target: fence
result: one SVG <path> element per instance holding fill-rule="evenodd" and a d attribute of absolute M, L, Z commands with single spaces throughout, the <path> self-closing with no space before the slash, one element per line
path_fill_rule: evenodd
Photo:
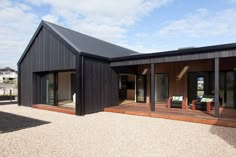
<path fill-rule="evenodd" d="M 10 90 L 9 95 L 0 95 L 0 104 L 4 104 L 17 103 L 17 96 L 15 95 L 13 95 L 12 90 Z"/>

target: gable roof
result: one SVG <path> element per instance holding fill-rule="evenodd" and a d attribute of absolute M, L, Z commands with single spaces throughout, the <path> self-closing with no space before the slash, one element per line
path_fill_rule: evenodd
<path fill-rule="evenodd" d="M 78 49 L 82 52 L 100 56 L 109 58 L 113 58 L 118 57 L 125 56 L 133 54 L 137 54 L 138 52 L 119 46 L 113 44 L 84 34 L 68 29 L 52 23 L 46 22 L 44 21 L 46 24 L 53 28 L 57 31 L 65 38 L 71 43 Z"/>
<path fill-rule="evenodd" d="M 57 35 L 78 53 L 107 58 L 113 58 L 127 56 L 135 54 L 138 54 L 138 52 L 110 43 L 87 35 L 74 31 L 63 27 L 46 21 L 42 21 L 38 27 L 32 38 L 18 62 L 18 64 L 22 61 L 27 52 L 33 43 L 34 40 L 40 31 L 43 26 Z"/>
<path fill-rule="evenodd" d="M 225 44 L 209 46 L 192 48 L 185 49 L 181 49 L 169 51 L 149 53 L 139 53 L 135 51 L 119 46 L 107 42 L 78 32 L 74 31 L 52 23 L 44 21 L 42 21 L 38 27 L 32 38 L 18 62 L 18 65 L 22 61 L 25 55 L 26 55 L 34 40 L 40 31 L 42 27 L 44 27 L 55 35 L 62 39 L 63 43 L 69 46 L 74 54 L 79 53 L 82 55 L 86 55 L 99 58 L 108 60 L 112 62 L 119 61 L 132 60 L 150 58 L 156 57 L 155 58 L 161 57 L 178 56 L 192 54 L 201 54 L 223 50 L 234 49 L 236 48 L 236 43 Z"/>

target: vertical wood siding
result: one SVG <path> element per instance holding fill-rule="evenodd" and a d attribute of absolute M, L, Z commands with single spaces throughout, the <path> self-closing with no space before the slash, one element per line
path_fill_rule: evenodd
<path fill-rule="evenodd" d="M 198 61 L 191 61 L 177 62 L 163 63 L 155 64 L 155 74 L 162 73 L 168 74 L 169 80 L 169 96 L 178 95 L 184 95 L 184 97 L 187 97 L 188 93 L 188 74 L 190 72 L 195 72 L 200 71 L 202 72 L 213 71 L 214 64 L 213 60 L 200 60 Z M 141 74 L 144 69 L 147 68 L 149 69 L 147 75 L 148 76 L 147 81 L 147 94 L 146 99 L 147 97 L 147 103 L 151 102 L 150 101 L 150 65 L 139 65 L 138 68 L 138 74 Z M 190 67 L 188 71 L 183 77 L 181 80 L 176 80 L 176 77 L 186 65 Z"/>
<path fill-rule="evenodd" d="M 20 64 L 20 74 L 21 72 L 20 78 L 21 82 L 20 83 L 21 87 L 19 88 L 21 89 L 20 96 L 21 100 L 20 105 L 31 106 L 33 103 L 33 73 L 36 72 L 67 70 L 75 69 L 75 56 L 68 48 L 63 45 L 60 40 L 59 40 L 45 28 L 42 28 L 37 36 L 34 41 L 28 52 Z M 37 76 L 35 79 L 37 83 Z"/>
<path fill-rule="evenodd" d="M 34 82 L 33 89 L 33 104 L 45 104 L 46 102 L 46 87 L 47 73 L 33 73 L 33 84 Z"/>
<path fill-rule="evenodd" d="M 105 106 L 106 107 L 116 105 L 118 104 L 118 75 L 115 70 L 111 68 L 108 62 L 105 62 L 93 59 L 86 57 L 84 57 L 83 62 L 83 78 L 84 82 L 83 101 L 85 108 L 85 114 L 97 112 L 103 110 Z"/>

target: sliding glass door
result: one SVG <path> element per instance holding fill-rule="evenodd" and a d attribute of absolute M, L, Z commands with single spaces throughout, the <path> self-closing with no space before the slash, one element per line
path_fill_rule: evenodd
<path fill-rule="evenodd" d="M 168 98 L 169 87 L 169 83 L 168 74 L 155 74 L 155 101 L 158 102 L 166 102 Z"/>
<path fill-rule="evenodd" d="M 227 72 L 226 75 L 226 102 L 225 107 L 234 108 L 235 100 L 235 72 Z"/>
<path fill-rule="evenodd" d="M 137 75 L 136 78 L 136 102 L 146 102 L 146 76 L 144 75 Z"/>
<path fill-rule="evenodd" d="M 192 72 L 188 74 L 188 97 L 189 103 L 191 103 L 193 99 L 194 100 L 199 97 L 201 97 L 204 95 L 213 95 L 215 94 L 214 83 L 215 83 L 214 78 L 214 72 Z M 219 97 L 220 103 L 222 107 L 231 108 L 236 108 L 236 72 L 234 71 L 222 71 L 220 72 L 219 83 Z"/>
<path fill-rule="evenodd" d="M 48 73 L 46 83 L 46 103 L 50 105 L 57 105 L 57 74 L 55 73 Z"/>

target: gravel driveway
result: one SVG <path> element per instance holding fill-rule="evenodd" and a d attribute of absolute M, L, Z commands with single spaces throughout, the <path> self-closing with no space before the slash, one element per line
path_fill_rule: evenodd
<path fill-rule="evenodd" d="M 236 157 L 236 128 L 231 128 L 192 123 L 161 119 L 103 112 L 84 116 L 83 117 L 35 109 L 27 107 L 19 107 L 16 105 L 2 105 L 0 108 L 0 157 L 19 156 L 25 157 L 30 156 L 39 157 L 54 156 L 71 157 L 69 156 L 83 157 L 94 157 L 98 156 L 105 157 L 113 157 L 117 156 L 124 157 L 128 156 L 141 157 L 146 156 L 150 157 L 155 156 L 167 156 L 171 157 L 180 156 L 193 157 L 191 156 L 201 157 L 208 156 Z"/>

